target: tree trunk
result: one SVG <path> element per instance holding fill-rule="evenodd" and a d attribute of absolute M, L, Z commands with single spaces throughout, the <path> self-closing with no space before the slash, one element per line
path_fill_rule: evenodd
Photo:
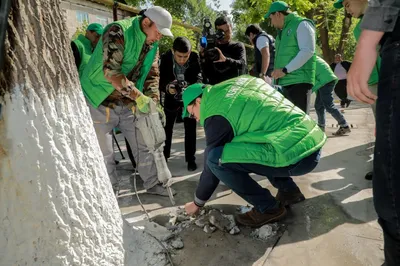
<path fill-rule="evenodd" d="M 350 14 L 345 11 L 345 15 L 343 19 L 342 28 L 339 44 L 337 49 L 336 53 L 343 54 L 344 50 L 344 47 L 348 38 L 348 36 L 352 21 L 352 18 Z"/>
<path fill-rule="evenodd" d="M 65 21 L 61 14 L 58 0 L 13 0 L 6 40 L 6 61 L 4 71 L 0 73 L 0 104 L 2 108 L 0 120 L 0 265 L 124 265 L 123 223 L 115 197 L 113 193 L 89 113 L 80 86 L 76 69 L 72 59 Z"/>
<path fill-rule="evenodd" d="M 321 26 L 319 29 L 321 45 L 324 60 L 328 62 L 333 62 L 334 56 L 334 51 L 330 48 L 329 41 L 329 32 L 326 26 Z"/>

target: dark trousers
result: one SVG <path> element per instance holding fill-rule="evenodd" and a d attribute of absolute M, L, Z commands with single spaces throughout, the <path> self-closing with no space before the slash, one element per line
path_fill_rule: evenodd
<path fill-rule="evenodd" d="M 341 102 L 341 106 L 343 106 L 348 102 L 349 102 L 348 98 L 347 89 L 347 80 L 345 79 L 343 80 L 339 80 L 337 84 L 336 85 L 334 90 L 336 95 L 340 98 Z"/>
<path fill-rule="evenodd" d="M 312 88 L 312 84 L 302 83 L 298 83 L 300 84 L 296 84 L 283 87 L 283 95 L 295 105 L 305 112 L 308 113 L 309 109 L 310 97 L 310 92 Z"/>
<path fill-rule="evenodd" d="M 196 143 L 196 131 L 197 123 L 195 119 L 188 118 L 184 118 L 185 142 L 184 140 L 185 146 L 185 158 L 186 162 L 190 162 L 195 161 Z M 177 118 L 177 115 L 182 113 L 178 109 L 172 110 L 166 108 L 165 110 L 166 120 L 166 124 L 165 128 L 166 138 L 164 149 L 164 155 L 167 159 L 170 157 L 172 138 L 174 125 Z"/>
<path fill-rule="evenodd" d="M 312 171 L 318 164 L 320 157 L 320 150 L 302 159 L 294 165 L 278 168 L 266 166 L 258 164 L 242 163 L 229 163 L 221 164 L 220 159 L 222 155 L 223 146 L 220 146 L 213 149 L 208 153 L 207 164 L 215 176 L 238 195 L 251 204 L 261 213 L 277 208 L 278 206 L 276 199 L 271 194 L 268 189 L 263 188 L 248 174 L 253 173 L 260 175 L 266 176 L 272 185 L 279 190 L 286 192 L 296 191 L 298 188 L 290 176 L 299 176 L 304 175 Z"/>
<path fill-rule="evenodd" d="M 376 138 L 374 160 L 373 187 L 373 195 L 375 207 L 378 217 L 378 221 L 383 229 L 384 237 L 384 249 L 386 264 L 388 266 L 396 266 L 400 265 L 400 162 L 400 58 L 400 41 L 393 41 L 388 38 L 382 48 L 381 56 L 382 60 L 379 79 L 378 92 L 378 97 L 376 105 Z"/>

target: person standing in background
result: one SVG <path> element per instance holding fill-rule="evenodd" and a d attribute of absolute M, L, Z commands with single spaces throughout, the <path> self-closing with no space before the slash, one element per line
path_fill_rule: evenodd
<path fill-rule="evenodd" d="M 275 48 L 275 39 L 264 31 L 261 28 L 258 24 L 251 24 L 246 28 L 245 34 L 253 45 L 254 47 L 254 54 L 255 64 L 252 73 L 254 73 L 254 76 L 264 79 L 267 83 L 271 84 L 271 78 L 272 72 L 274 68 Z"/>
<path fill-rule="evenodd" d="M 330 65 L 331 68 L 334 73 L 338 79 L 338 83 L 336 85 L 334 90 L 336 94 L 340 99 L 341 100 L 340 104 L 342 108 L 348 107 L 352 101 L 347 98 L 347 73 L 349 70 L 351 66 L 351 62 L 347 61 L 343 61 L 342 56 L 341 54 L 336 54 L 335 57 L 335 62 Z"/>

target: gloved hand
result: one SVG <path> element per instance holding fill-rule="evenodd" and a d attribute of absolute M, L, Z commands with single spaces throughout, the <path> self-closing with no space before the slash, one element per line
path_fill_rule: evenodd
<path fill-rule="evenodd" d="M 143 94 L 140 95 L 140 96 L 136 98 L 137 109 L 141 112 L 146 114 L 150 112 L 150 108 L 149 104 L 152 99 L 148 97 Z"/>
<path fill-rule="evenodd" d="M 159 114 L 160 119 L 163 126 L 164 128 L 166 124 L 166 116 L 162 106 L 160 105 L 162 104 L 157 104 L 157 110 Z"/>

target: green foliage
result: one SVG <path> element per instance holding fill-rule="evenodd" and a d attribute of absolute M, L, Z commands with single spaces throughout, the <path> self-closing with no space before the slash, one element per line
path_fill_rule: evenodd
<path fill-rule="evenodd" d="M 75 40 L 80 34 L 84 35 L 86 34 L 86 30 L 89 24 L 89 22 L 88 21 L 84 21 L 84 23 L 78 27 L 72 37 L 72 40 Z"/>
<path fill-rule="evenodd" d="M 171 30 L 174 35 L 174 37 L 187 37 L 190 41 L 192 45 L 192 50 L 196 52 L 197 39 L 196 35 L 193 31 L 177 25 L 173 25 Z M 163 37 L 160 42 L 159 46 L 160 52 L 160 54 L 164 53 L 167 51 L 172 48 L 173 43 L 174 39 L 167 37 Z M 178 20 L 177 18 L 174 19 Z"/>

